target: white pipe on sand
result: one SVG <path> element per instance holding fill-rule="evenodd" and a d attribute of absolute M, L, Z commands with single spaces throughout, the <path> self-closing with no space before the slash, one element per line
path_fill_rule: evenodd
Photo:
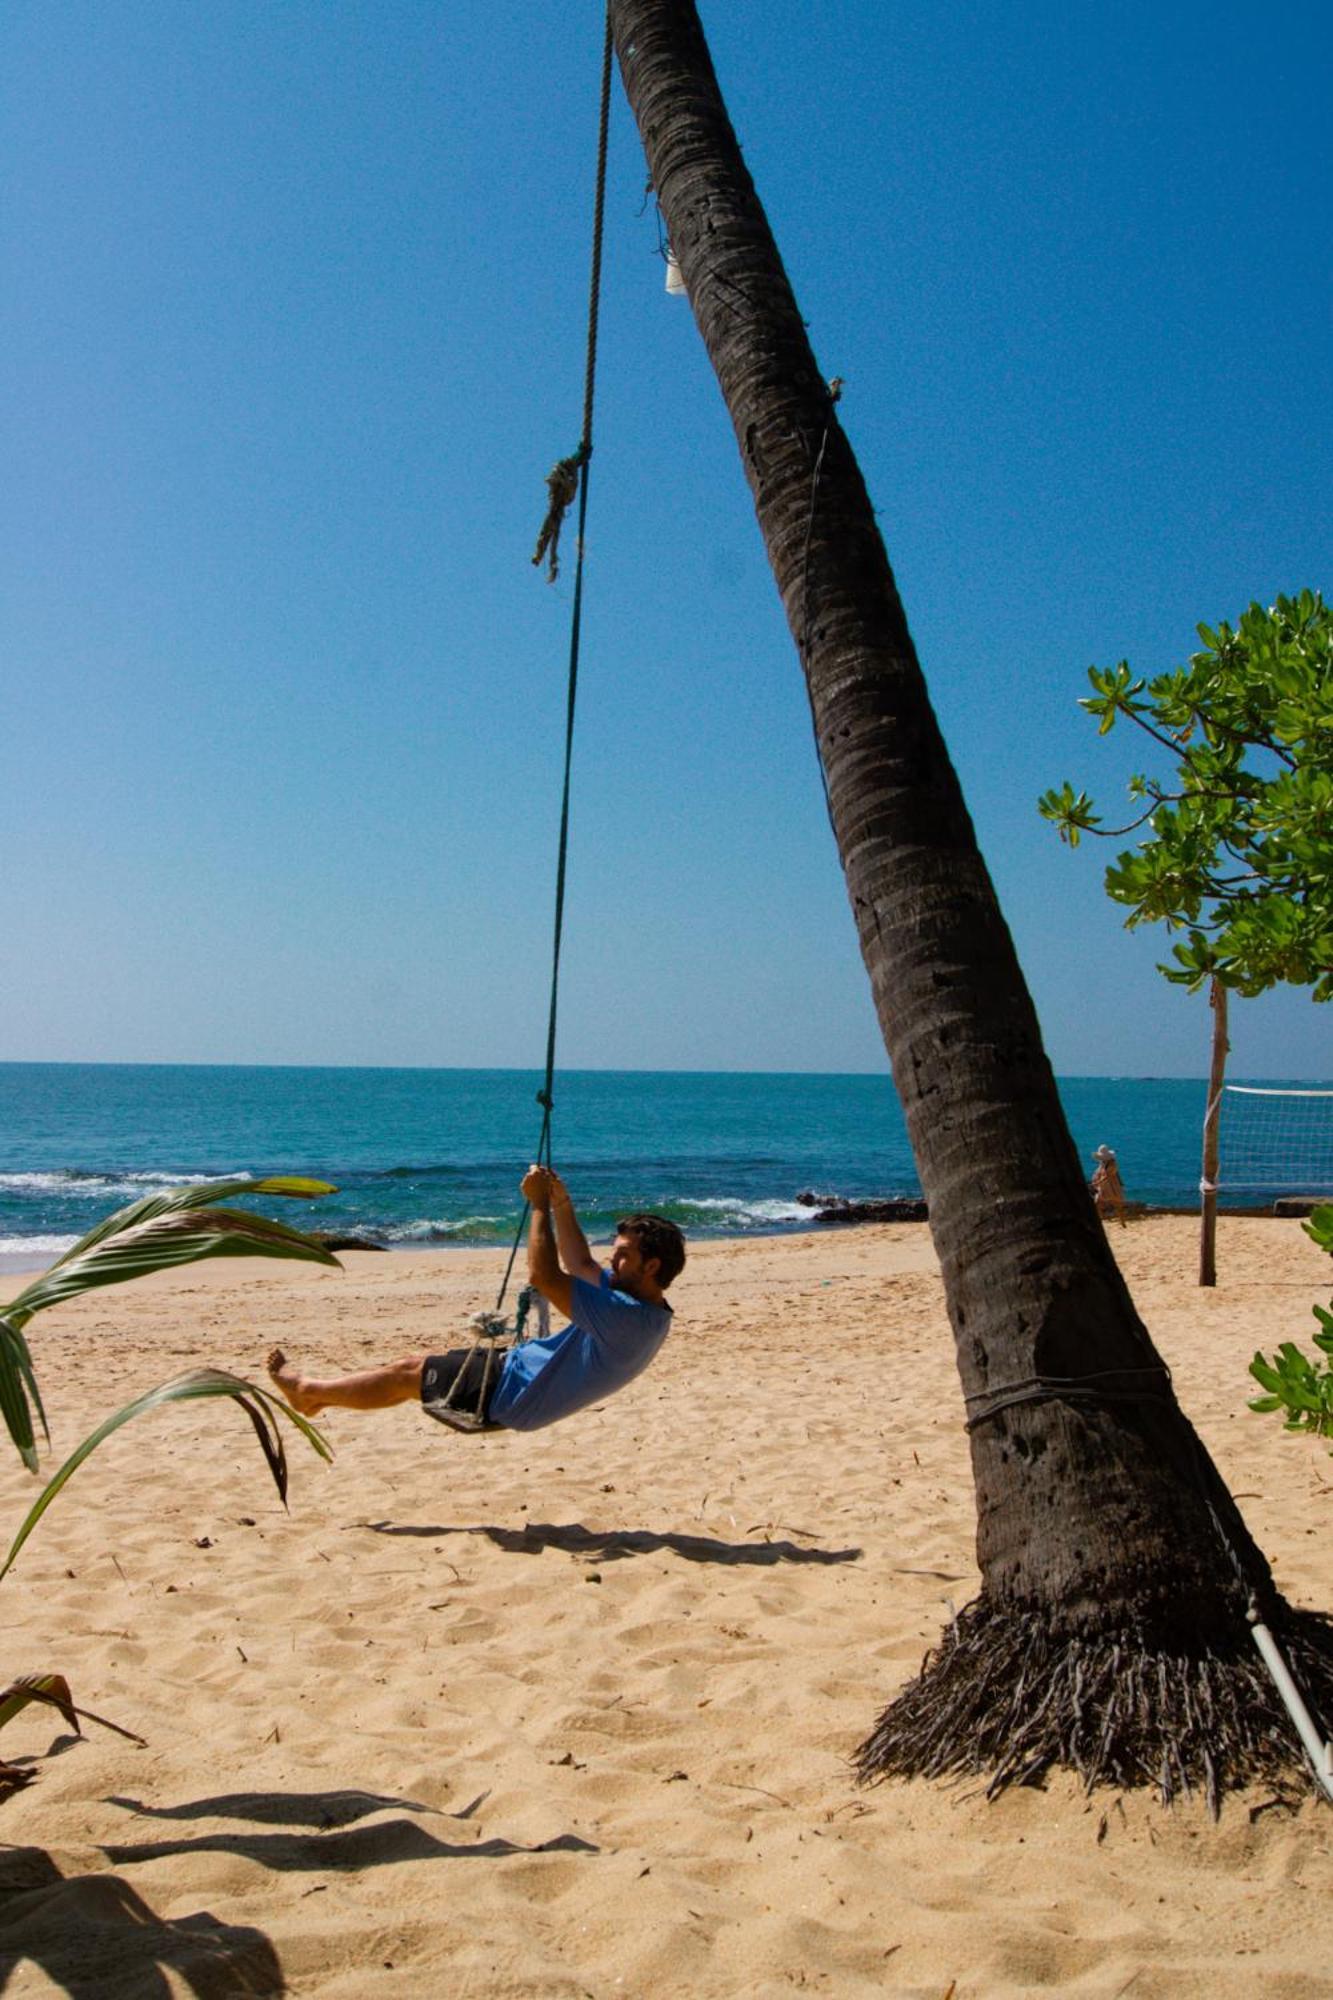
<path fill-rule="evenodd" d="M 1333 1802 L 1333 1746 L 1322 1739 L 1269 1629 L 1259 1620 L 1251 1618 L 1251 1628 L 1255 1641 L 1276 1688 L 1298 1732 L 1325 1795 Z"/>

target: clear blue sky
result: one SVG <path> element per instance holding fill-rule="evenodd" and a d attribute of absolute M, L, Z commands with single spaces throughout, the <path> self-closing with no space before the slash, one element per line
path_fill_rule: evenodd
<path fill-rule="evenodd" d="M 0 353 L 0 661 L 4 686 L 0 1058 L 539 1065 L 542 1056 L 569 599 L 528 566 L 551 463 L 577 442 L 600 25 L 598 7 L 488 0 L 10 0 L 0 20 Z M 1091 662 L 1162 670 L 1192 649 L 1194 623 L 1329 578 L 1329 14 L 1294 4 L 948 6 L 907 0 L 705 0 L 703 15 L 734 120 L 875 500 L 934 696 L 1061 1073 L 1201 1074 L 1207 1012 L 1153 972 L 1165 938 L 1126 932 L 1099 888 L 1104 852 L 1066 853 L 1034 812 L 1037 793 L 1068 775 L 1117 805 L 1131 747 L 1100 743 L 1076 704 Z M 581 1066 L 874 1069 L 885 1063 L 823 806 L 803 690 L 720 399 L 685 303 L 666 298 L 638 136 L 616 94 L 560 1057 Z M 1333 1075 L 1333 1012 L 1295 993 L 1236 1008 L 1235 1074 Z"/>

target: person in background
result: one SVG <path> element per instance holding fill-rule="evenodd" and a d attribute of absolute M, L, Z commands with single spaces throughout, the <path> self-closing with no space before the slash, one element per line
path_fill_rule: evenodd
<path fill-rule="evenodd" d="M 1102 1144 L 1095 1151 L 1093 1157 L 1098 1162 L 1089 1184 L 1096 1211 L 1105 1220 L 1117 1218 L 1123 1227 L 1126 1223 L 1126 1198 L 1114 1149 Z"/>

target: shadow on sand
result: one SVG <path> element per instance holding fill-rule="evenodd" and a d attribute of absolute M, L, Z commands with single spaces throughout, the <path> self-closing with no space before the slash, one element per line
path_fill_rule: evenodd
<path fill-rule="evenodd" d="M 207 1819 L 230 1819 L 292 1828 L 302 1826 L 322 1830 L 346 1827 L 382 1811 L 393 1810 L 461 1819 L 469 1818 L 485 1797 L 484 1793 L 463 1811 L 443 1814 L 438 1809 L 419 1802 L 352 1789 L 310 1793 L 284 1792 L 248 1792 L 219 1795 L 169 1806 L 154 1806 L 124 1795 L 109 1795 L 106 1802 L 143 1818 L 180 1822 Z"/>
<path fill-rule="evenodd" d="M 26 1962 L 73 2000 L 168 2000 L 183 1990 L 201 2000 L 272 2000 L 287 1990 L 280 1962 L 271 1940 L 257 1928 L 223 1923 L 206 1912 L 166 1921 L 127 1883 L 110 1875 L 63 1876 L 50 1855 L 40 1848 L 18 1847 L 0 1851 L 0 1994 Z"/>
<path fill-rule="evenodd" d="M 366 1825 L 355 1824 L 385 1810 L 429 1815 L 458 1822 L 470 1821 L 490 1795 L 484 1791 L 460 1810 L 448 1812 L 414 1801 L 351 1788 L 325 1792 L 260 1792 L 217 1795 L 168 1806 L 150 1806 L 127 1796 L 113 1795 L 107 1801 L 141 1818 L 179 1823 L 205 1819 L 232 1819 L 284 1828 L 276 1833 L 209 1832 L 195 1836 L 101 1844 L 101 1850 L 114 1865 L 130 1865 L 190 1853 L 219 1853 L 247 1859 L 277 1872 L 352 1872 L 418 1860 L 498 1858 L 515 1855 L 558 1852 L 597 1853 L 599 1848 L 573 1834 L 564 1834 L 531 1846 L 498 1837 L 464 1842 L 444 1842 L 411 1819 L 397 1818 Z"/>
<path fill-rule="evenodd" d="M 605 1562 L 666 1551 L 693 1562 L 733 1565 L 774 1566 L 781 1564 L 840 1565 L 860 1560 L 861 1548 L 827 1549 L 801 1546 L 790 1541 L 729 1542 L 703 1536 L 630 1530 L 595 1532 L 577 1524 L 528 1523 L 520 1529 L 481 1524 L 467 1526 L 401 1524 L 385 1521 L 349 1524 L 388 1536 L 432 1538 L 479 1534 L 507 1552 L 535 1554 L 555 1547 L 573 1555 Z"/>
<path fill-rule="evenodd" d="M 166 1921 L 125 1881 L 112 1874 L 64 1877 L 50 1855 L 40 1848 L 0 1848 L 0 1996 L 21 1967 L 29 1963 L 72 2000 L 167 2000 L 185 1990 L 197 2000 L 274 2000 L 288 1989 L 272 1940 L 258 1929 L 223 1923 L 206 1912 Z M 275 1832 L 210 1832 L 174 1838 L 99 1844 L 112 1867 L 125 1867 L 185 1855 L 223 1853 L 279 1872 L 348 1873 L 421 1860 L 480 1860 L 549 1853 L 598 1854 L 595 1844 L 569 1833 L 530 1846 L 500 1837 L 453 1842 L 440 1840 L 414 1820 L 399 1817 L 358 1825 L 377 1812 L 425 1814 L 461 1823 L 472 1819 L 489 1795 L 484 1791 L 459 1811 L 445 1812 L 418 1802 L 354 1789 L 327 1791 L 229 1793 L 157 1807 L 120 1794 L 106 1800 L 139 1818 L 171 1822 L 228 1819 L 284 1828 Z"/>
<path fill-rule="evenodd" d="M 412 1821 L 392 1821 L 345 1831 L 321 1833 L 222 1833 L 122 1844 L 101 1844 L 101 1850 L 114 1866 L 127 1866 L 185 1854 L 216 1853 L 247 1859 L 276 1872 L 363 1872 L 372 1868 L 426 1860 L 472 1860 L 560 1852 L 595 1854 L 601 1850 L 574 1834 L 564 1834 L 534 1845 L 519 1844 L 501 1837 L 464 1843 L 443 1842 Z"/>

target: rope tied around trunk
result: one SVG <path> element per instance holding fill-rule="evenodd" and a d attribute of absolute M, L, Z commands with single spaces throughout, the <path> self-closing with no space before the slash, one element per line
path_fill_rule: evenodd
<path fill-rule="evenodd" d="M 1170 1396 L 1131 1386 L 1127 1378 L 1144 1377 L 1162 1382 L 1169 1391 L 1172 1377 L 1164 1362 L 1146 1366 L 1097 1371 L 1074 1377 L 1032 1377 L 1025 1381 L 967 1395 L 964 1399 L 966 1406 L 981 1405 L 968 1417 L 965 1428 L 970 1433 L 1009 1409 L 1025 1404 L 1058 1400 L 1095 1405 L 1148 1400 L 1170 1403 Z M 1095 1384 L 1106 1385 L 1118 1381 L 1124 1386 L 1089 1386 Z"/>

